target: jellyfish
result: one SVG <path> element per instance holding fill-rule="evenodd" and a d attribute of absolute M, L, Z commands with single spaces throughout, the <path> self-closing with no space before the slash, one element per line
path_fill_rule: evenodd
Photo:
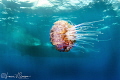
<path fill-rule="evenodd" d="M 61 52 L 67 52 L 71 50 L 72 48 L 76 46 L 80 48 L 81 49 L 87 49 L 82 45 L 84 44 L 92 46 L 95 43 L 90 42 L 93 41 L 99 41 L 96 37 L 99 35 L 97 34 L 102 34 L 101 31 L 93 29 L 94 28 L 98 28 L 96 27 L 91 26 L 93 25 L 93 23 L 99 22 L 104 20 L 102 20 L 96 21 L 83 23 L 76 25 L 74 25 L 64 20 L 58 20 L 60 21 L 56 21 L 52 27 L 50 31 L 50 40 L 52 44 L 53 45 L 54 45 L 57 50 Z"/>

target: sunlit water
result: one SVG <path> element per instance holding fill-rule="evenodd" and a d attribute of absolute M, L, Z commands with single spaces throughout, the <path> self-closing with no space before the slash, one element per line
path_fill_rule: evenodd
<path fill-rule="evenodd" d="M 0 0 L 0 56 L 0 74 L 9 72 L 8 73 L 8 75 L 14 75 L 18 73 L 18 72 L 22 72 L 22 75 L 31 76 L 29 79 L 32 80 L 119 80 L 120 78 L 120 68 L 119 70 L 120 64 L 120 9 L 120 1 L 118 0 Z M 50 30 L 54 22 L 59 20 L 65 20 L 72 24 L 76 25 L 81 23 L 88 22 L 103 20 L 105 20 L 104 21 L 97 23 L 94 24 L 95 27 L 100 27 L 96 30 L 103 32 L 104 34 L 98 36 L 98 39 L 102 40 L 106 40 L 107 41 L 94 42 L 94 47 L 93 49 L 98 51 L 85 52 L 83 53 L 78 49 L 80 48 L 74 48 L 69 52 L 67 52 L 63 53 L 58 51 L 51 45 L 49 37 Z M 1 76 L 0 79 L 2 79 Z"/>

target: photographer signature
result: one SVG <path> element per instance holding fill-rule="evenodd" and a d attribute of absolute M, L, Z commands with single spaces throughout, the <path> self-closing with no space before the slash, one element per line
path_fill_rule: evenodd
<path fill-rule="evenodd" d="M 18 72 L 17 74 L 14 74 L 14 76 L 9 76 L 8 73 L 7 71 L 7 73 L 3 73 L 1 74 L 1 78 L 7 79 L 8 78 L 12 78 L 25 79 L 30 79 L 28 78 L 32 76 L 24 76 L 23 77 L 22 72 Z"/>

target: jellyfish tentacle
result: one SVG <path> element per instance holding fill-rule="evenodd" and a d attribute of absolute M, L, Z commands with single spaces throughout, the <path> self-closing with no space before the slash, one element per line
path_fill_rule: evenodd
<path fill-rule="evenodd" d="M 97 21 L 89 22 L 79 24 L 74 26 L 76 28 L 76 32 L 75 37 L 76 35 L 76 41 L 77 41 L 79 46 L 76 46 L 84 50 L 85 51 L 95 51 L 95 52 L 97 51 L 90 48 L 84 47 L 85 45 L 89 47 L 89 46 L 94 47 L 94 43 L 91 41 L 95 41 L 99 42 L 100 40 L 96 37 L 100 34 L 104 34 L 102 32 L 97 30 L 98 28 L 99 27 L 94 27 L 93 25 L 94 23 L 103 21 L 105 20 L 101 20 Z"/>

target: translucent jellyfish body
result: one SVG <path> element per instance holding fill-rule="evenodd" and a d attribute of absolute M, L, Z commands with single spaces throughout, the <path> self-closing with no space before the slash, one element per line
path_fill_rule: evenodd
<path fill-rule="evenodd" d="M 77 41 L 77 46 L 82 49 L 86 49 L 85 48 L 82 44 L 84 44 L 92 46 L 93 42 L 92 44 L 91 40 L 94 40 L 98 41 L 97 38 L 93 37 L 95 36 L 99 36 L 97 35 L 102 33 L 101 32 L 96 30 L 92 29 L 94 27 L 90 26 L 93 24 L 91 23 L 100 22 L 98 21 L 83 23 L 76 25 L 72 25 L 66 21 L 62 20 L 58 21 L 56 21 L 52 27 L 51 31 L 50 32 L 50 38 L 52 45 L 54 45 L 57 50 L 61 52 L 67 52 L 71 50 L 74 46 L 76 46 L 75 42 L 76 43 Z"/>

